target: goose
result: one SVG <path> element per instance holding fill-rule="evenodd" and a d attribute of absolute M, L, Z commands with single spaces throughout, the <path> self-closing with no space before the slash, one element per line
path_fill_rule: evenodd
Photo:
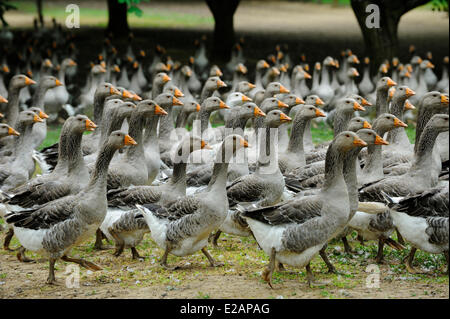
<path fill-rule="evenodd" d="M 196 54 L 195 52 L 194 59 L 194 65 L 196 73 L 200 75 L 201 78 L 205 77 L 209 63 L 206 53 L 206 40 L 207 40 L 205 36 L 202 36 L 201 40 L 200 40 L 195 43 L 197 47 Z"/>
<path fill-rule="evenodd" d="M 394 223 L 405 240 L 409 242 L 412 246 L 411 250 L 406 260 L 406 267 L 407 271 L 414 274 L 419 272 L 412 265 L 416 250 L 420 249 L 428 253 L 437 254 L 443 253 L 447 262 L 447 274 L 449 263 L 449 226 L 448 222 L 449 204 L 449 191 L 448 184 L 444 187 L 433 188 L 417 195 L 408 196 L 396 203 L 388 197 L 390 201 L 389 205 Z"/>
<path fill-rule="evenodd" d="M 359 185 L 363 185 L 367 184 L 372 183 L 381 179 L 384 177 L 383 164 L 383 158 L 382 147 L 377 145 L 369 145 L 368 148 L 367 156 L 365 159 L 365 163 L 364 167 L 360 173 L 358 177 Z M 393 129 L 397 127 L 407 127 L 407 124 L 406 124 L 393 115 L 388 113 L 384 113 L 377 117 L 372 126 L 374 131 L 381 136 L 383 136 L 388 132 Z"/>
<path fill-rule="evenodd" d="M 108 166 L 115 152 L 126 145 L 136 145 L 135 141 L 128 135 L 120 131 L 114 131 L 107 139 L 101 149 L 88 185 L 78 194 L 67 196 L 51 202 L 37 209 L 10 213 L 5 216 L 7 223 L 12 224 L 16 235 L 24 249 L 46 254 L 49 259 L 49 275 L 47 279 L 47 284 L 54 284 L 56 280 L 54 272 L 55 263 L 58 258 L 68 262 L 73 262 L 92 270 L 100 270 L 101 268 L 93 263 L 82 259 L 71 258 L 67 256 L 71 248 L 82 243 L 93 235 L 104 219 L 107 210 L 106 187 Z"/>
<path fill-rule="evenodd" d="M 319 87 L 315 90 L 311 90 L 311 93 L 318 95 L 324 102 L 326 107 L 330 101 L 331 101 L 334 96 L 334 90 L 331 86 L 330 81 L 330 67 L 334 66 L 335 62 L 333 58 L 329 56 L 327 57 L 326 57 L 322 63 L 322 67 L 321 80 Z"/>
<path fill-rule="evenodd" d="M 168 269 L 172 269 L 167 264 L 167 256 L 170 253 L 176 256 L 184 256 L 192 254 L 199 250 L 206 256 L 212 266 L 220 266 L 224 264 L 215 261 L 206 249 L 209 234 L 220 226 L 226 218 L 228 209 L 227 196 L 226 189 L 227 171 L 229 163 L 232 157 L 237 150 L 243 147 L 248 147 L 248 143 L 241 137 L 237 135 L 230 135 L 224 140 L 216 158 L 213 176 L 206 190 L 191 196 L 184 197 L 165 207 L 154 205 L 137 205 L 150 229 L 152 238 L 160 248 L 165 250 L 160 262 L 161 266 Z M 216 205 L 219 201 L 222 205 Z"/>
<path fill-rule="evenodd" d="M 265 89 L 267 89 L 267 87 L 270 83 L 274 82 L 278 82 L 279 78 L 280 72 L 277 67 L 270 67 L 265 73 L 261 81 L 262 84 Z"/>
<path fill-rule="evenodd" d="M 348 221 L 350 210 L 349 196 L 343 173 L 344 160 L 348 152 L 356 147 L 367 146 L 354 132 L 344 131 L 336 136 L 328 149 L 326 160 L 326 181 L 318 196 L 318 200 L 321 206 L 314 214 L 309 214 L 299 219 L 291 219 L 282 214 L 276 213 L 275 220 L 269 221 L 258 211 L 254 213 L 250 211 L 246 211 L 242 214 L 247 222 L 259 245 L 270 258 L 269 264 L 262 273 L 262 277 L 272 288 L 272 276 L 276 262 L 301 267 L 306 266 L 308 281 L 311 287 L 314 279 L 310 266 L 311 260 L 324 246 L 330 240 L 343 230 Z M 308 203 L 304 203 L 300 208 Z"/>
<path fill-rule="evenodd" d="M 106 71 L 103 66 L 98 64 L 99 65 L 93 65 L 90 72 L 90 81 L 88 81 L 86 91 L 81 94 L 80 99 L 79 105 L 75 108 L 74 112 L 76 113 L 89 112 L 91 107 L 93 106 L 93 104 L 96 88 L 104 82 L 104 75 Z"/>
<path fill-rule="evenodd" d="M 209 97 L 211 97 L 214 92 L 215 91 L 223 87 L 227 87 L 227 86 L 219 77 L 215 76 L 216 77 L 210 77 L 205 83 L 202 89 L 200 97 L 201 98 L 197 101 L 202 105 L 205 100 Z"/>
<path fill-rule="evenodd" d="M 151 95 L 147 94 L 146 96 L 144 93 L 144 97 L 148 99 L 154 99 L 163 92 L 164 85 L 170 81 L 171 81 L 171 79 L 166 73 L 163 72 L 157 73 L 153 79 L 153 83 L 152 88 Z"/>
<path fill-rule="evenodd" d="M 132 185 L 145 185 L 148 181 L 148 174 L 143 143 L 144 135 L 144 128 L 146 123 L 151 120 L 152 117 L 167 115 L 167 112 L 158 105 L 153 100 L 143 100 L 137 104 L 137 106 L 132 111 L 129 123 L 130 127 L 128 135 L 129 134 L 137 144 L 137 146 L 127 149 L 123 155 L 117 161 L 113 161 L 109 167 L 107 181 L 107 189 L 115 189 L 121 187 L 126 187 Z"/>
<path fill-rule="evenodd" d="M 198 78 L 195 69 L 195 58 L 190 56 L 189 61 L 189 65 L 190 67 L 193 71 L 191 76 L 189 77 L 188 84 L 189 91 L 193 93 L 192 94 L 196 96 L 200 95 L 202 88 L 202 84 Z"/>
<path fill-rule="evenodd" d="M 291 132 L 291 136 L 288 147 L 286 152 L 280 154 L 279 159 L 279 163 L 280 169 L 282 173 L 289 171 L 297 167 L 306 165 L 305 155 L 304 154 L 303 139 L 308 122 L 315 118 L 320 117 L 325 117 L 326 115 L 320 110 L 312 105 L 303 105 L 301 109 L 297 112 L 293 121 Z"/>
<path fill-rule="evenodd" d="M 390 88 L 396 86 L 397 84 L 391 78 L 387 77 L 383 77 L 378 80 L 375 91 L 376 93 L 375 107 L 376 111 L 376 117 L 377 117 L 382 114 L 387 113 L 388 113 L 388 92 Z"/>
<path fill-rule="evenodd" d="M 423 96 L 429 91 L 428 88 L 426 80 L 425 75 L 426 70 L 431 69 L 435 67 L 429 60 L 424 60 L 420 63 L 418 73 L 419 71 L 419 80 L 417 88 L 415 89 L 416 95 L 410 98 L 410 103 L 414 104 L 418 103 Z"/>
<path fill-rule="evenodd" d="M 423 76 L 427 85 L 428 92 L 436 88 L 435 87 L 438 81 L 438 79 L 436 75 L 433 71 L 433 67 L 428 67 L 430 68 L 426 68 L 423 74 Z M 430 62 L 431 64 L 432 58 L 432 54 L 431 52 L 427 52 L 427 58 Z"/>
<path fill-rule="evenodd" d="M 250 102 L 241 106 L 237 106 L 231 110 L 232 116 L 229 117 L 221 133 L 222 141 L 228 134 L 236 134 L 244 136 L 244 130 L 247 123 L 251 118 L 255 118 L 261 116 L 267 116 L 256 104 Z M 213 171 L 213 164 L 209 162 L 189 170 L 187 177 L 187 182 L 188 186 L 197 186 L 207 185 L 211 178 Z M 249 174 L 248 165 L 246 160 L 241 158 L 241 163 L 237 159 L 235 163 L 230 163 L 227 177 L 228 181 L 232 181 L 241 176 Z M 241 155 L 242 149 L 237 151 L 236 158 Z"/>
<path fill-rule="evenodd" d="M 297 95 L 302 98 L 308 95 L 310 91 L 306 83 L 306 79 L 311 79 L 311 75 L 305 71 L 303 70 L 299 70 L 296 74 L 293 84 L 294 88 L 293 93 Z"/>
<path fill-rule="evenodd" d="M 9 83 L 7 97 L 8 95 L 8 101 L 5 110 L 5 117 L 6 123 L 10 125 L 11 127 L 15 127 L 19 113 L 19 96 L 21 89 L 37 83 L 25 75 L 19 74 L 12 77 Z"/>
<path fill-rule="evenodd" d="M 285 94 L 281 99 L 282 102 L 288 105 L 288 109 L 285 113 L 292 118 L 295 118 L 290 116 L 291 112 L 294 107 L 300 108 L 300 106 L 305 104 L 305 101 L 299 97 L 293 94 Z M 278 143 L 279 151 L 284 153 L 287 149 L 289 141 L 289 137 L 288 133 L 289 123 L 285 123 L 280 126 L 278 130 Z"/>
<path fill-rule="evenodd" d="M 436 84 L 436 90 L 437 90 L 444 93 L 449 93 L 449 81 L 448 72 L 449 58 L 447 55 L 445 58 L 444 56 L 443 64 L 441 80 Z"/>
<path fill-rule="evenodd" d="M 138 186 L 108 191 L 108 203 L 109 207 L 105 219 L 100 227 L 101 230 L 109 240 L 115 241 L 116 247 L 115 256 L 119 256 L 123 252 L 124 248 L 130 248 L 133 255 L 133 259 L 141 258 L 138 253 L 135 247 L 140 243 L 144 235 L 149 229 L 139 210 L 135 208 L 135 204 L 150 204 L 167 205 L 186 195 L 186 164 L 190 153 L 198 149 L 209 148 L 208 144 L 200 139 L 195 137 L 186 137 L 179 143 L 175 155 L 177 158 L 173 160 L 174 164 L 174 173 L 167 183 L 153 186 Z M 126 207 L 132 210 L 123 210 Z"/>
<path fill-rule="evenodd" d="M 320 78 L 321 64 L 320 62 L 316 62 L 314 66 L 314 69 L 312 77 L 313 80 L 311 88 L 311 91 L 316 91 L 320 83 Z M 305 96 L 309 95 L 307 94 L 303 95 Z"/>
<path fill-rule="evenodd" d="M 183 106 L 181 110 L 176 119 L 175 128 L 179 139 L 187 133 L 187 131 L 186 127 L 188 119 L 190 115 L 200 111 L 201 107 L 196 101 L 189 101 L 187 102 L 185 101 Z"/>
<path fill-rule="evenodd" d="M 437 161 L 432 151 L 439 133 L 448 131 L 448 120 L 449 116 L 445 114 L 435 114 L 428 122 L 421 136 L 414 155 L 414 159 L 410 169 L 405 175 L 397 176 L 387 177 L 375 183 L 366 185 L 360 188 L 359 196 L 361 201 L 379 201 L 383 202 L 385 200 L 383 194 L 393 197 L 403 197 L 412 194 L 418 193 L 437 185 L 439 174 L 441 170 L 441 164 L 440 157 Z"/>
<path fill-rule="evenodd" d="M 35 165 L 32 157 L 33 147 L 33 138 L 32 129 L 35 124 L 43 121 L 38 115 L 31 111 L 22 111 L 19 115 L 17 130 L 21 135 L 14 142 L 14 156 L 4 164 L 0 164 L 0 191 L 9 191 L 27 182 L 33 173 L 35 168 Z"/>
<path fill-rule="evenodd" d="M 77 65 L 75 61 L 70 58 L 65 58 L 61 63 L 58 73 L 58 77 L 61 84 L 54 88 L 51 92 L 53 94 L 46 94 L 44 103 L 46 108 L 47 113 L 50 115 L 49 122 L 54 122 L 57 118 L 58 114 L 62 109 L 64 105 L 68 102 L 69 98 L 69 94 L 65 85 L 65 78 L 66 72 L 68 68 L 73 67 Z"/>
<path fill-rule="evenodd" d="M 265 71 L 266 70 L 270 67 L 268 63 L 264 60 L 260 60 L 256 63 L 255 78 L 254 85 L 255 83 L 255 88 L 250 91 L 248 95 L 250 97 L 253 99 L 256 92 L 264 89 L 262 82 L 262 78 Z"/>
<path fill-rule="evenodd" d="M 363 96 L 367 96 L 374 91 L 375 87 L 373 83 L 372 82 L 370 74 L 370 58 L 366 57 L 364 59 L 364 67 L 363 76 L 361 81 L 358 86 L 359 91 Z"/>
<path fill-rule="evenodd" d="M 66 120 L 61 131 L 58 155 L 58 162 L 54 170 L 49 174 L 40 176 L 19 187 L 8 193 L 5 202 L 9 210 L 22 210 L 27 208 L 36 207 L 65 196 L 79 192 L 86 184 L 86 180 L 90 176 L 84 163 L 81 148 L 81 140 L 84 131 L 93 131 L 97 126 L 84 115 L 77 115 Z M 9 244 L 11 239 L 14 234 L 12 227 L 4 239 L 4 249 L 9 251 Z M 20 261 L 32 261 L 25 257 Z"/>
<path fill-rule="evenodd" d="M 9 125 L 5 124 L 0 124 L 0 139 L 1 137 L 10 136 L 20 136 L 20 133 L 19 133 L 11 127 Z"/>

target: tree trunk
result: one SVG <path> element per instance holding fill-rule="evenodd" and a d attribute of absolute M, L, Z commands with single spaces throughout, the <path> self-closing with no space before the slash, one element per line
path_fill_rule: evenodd
<path fill-rule="evenodd" d="M 356 17 L 361 29 L 365 44 L 365 49 L 366 53 L 371 59 L 371 70 L 376 73 L 381 63 L 386 59 L 390 60 L 398 54 L 398 48 L 399 44 L 398 37 L 398 25 L 402 15 L 418 6 L 425 4 L 429 0 L 411 0 L 407 1 L 401 0 L 351 0 L 351 4 Z M 366 19 L 371 13 L 366 11 L 367 5 L 374 4 L 379 7 L 380 21 L 379 28 L 368 28 L 366 24 Z"/>
<path fill-rule="evenodd" d="M 108 8 L 108 21 L 107 32 L 111 32 L 115 36 L 121 37 L 129 35 L 129 27 L 127 19 L 127 7 L 126 3 L 119 3 L 118 0 L 107 0 Z"/>
<path fill-rule="evenodd" d="M 239 4 L 240 0 L 206 0 L 207 5 L 212 13 L 215 20 L 214 38 L 212 54 L 212 58 L 226 63 L 230 58 L 231 52 L 235 40 L 234 23 L 234 14 Z"/>

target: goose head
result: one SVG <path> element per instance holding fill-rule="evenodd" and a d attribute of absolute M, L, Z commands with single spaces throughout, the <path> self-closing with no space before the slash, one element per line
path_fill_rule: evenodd
<path fill-rule="evenodd" d="M 154 116 L 163 116 L 168 114 L 165 110 L 154 101 L 152 100 L 143 100 L 137 104 L 135 112 L 136 112 L 141 116 L 145 117 Z"/>
<path fill-rule="evenodd" d="M 389 143 L 380 136 L 373 130 L 368 128 L 362 128 L 364 129 L 359 129 L 356 133 L 360 139 L 364 141 L 367 145 L 388 145 Z"/>
<path fill-rule="evenodd" d="M 279 110 L 272 110 L 266 115 L 265 120 L 265 125 L 268 127 L 273 128 L 277 128 L 281 125 L 288 122 L 292 121 L 292 119 L 281 111 Z"/>
<path fill-rule="evenodd" d="M 402 127 L 407 127 L 408 125 L 403 122 L 393 115 L 388 113 L 384 113 L 384 114 L 379 115 L 377 119 L 373 122 L 373 127 L 378 131 L 387 132 L 395 128 Z"/>
<path fill-rule="evenodd" d="M 42 88 L 46 88 L 48 89 L 55 88 L 55 87 L 63 85 L 56 77 L 52 76 L 45 76 L 41 78 L 38 85 Z"/>
<path fill-rule="evenodd" d="M 229 109 L 230 107 L 219 98 L 215 97 L 208 97 L 204 102 L 202 106 L 202 109 L 209 113 L 221 109 Z"/>
<path fill-rule="evenodd" d="M 318 96 L 313 94 L 314 95 L 309 95 L 305 100 L 305 104 L 307 104 L 317 106 L 323 106 L 325 104 L 323 100 Z"/>
<path fill-rule="evenodd" d="M 335 109 L 345 113 L 349 112 L 360 111 L 365 111 L 365 108 L 360 105 L 355 99 L 349 98 L 345 98 L 338 101 Z"/>
<path fill-rule="evenodd" d="M 182 139 L 178 146 L 176 152 L 172 155 L 174 155 L 172 159 L 173 163 L 186 163 L 189 158 L 189 154 L 195 151 L 203 149 L 213 149 L 205 141 L 198 137 L 192 135 L 188 135 Z"/>
<path fill-rule="evenodd" d="M 393 101 L 399 101 L 403 100 L 403 101 L 415 95 L 416 93 L 408 87 L 406 86 L 399 86 L 395 88 L 395 91 L 393 95 Z"/>
<path fill-rule="evenodd" d="M 256 69 L 257 71 L 261 71 L 265 69 L 268 69 L 270 66 L 266 61 L 262 59 L 263 60 L 259 60 L 256 65 Z"/>
<path fill-rule="evenodd" d="M 177 98 L 182 97 L 184 97 L 184 95 L 179 88 L 174 85 L 169 83 L 169 84 L 164 87 L 163 93 L 169 93 L 173 95 L 173 96 Z"/>
<path fill-rule="evenodd" d="M 21 135 L 15 130 L 13 128 L 6 124 L 0 124 L 0 138 L 3 137 L 12 135 L 17 136 Z"/>
<path fill-rule="evenodd" d="M 26 126 L 31 125 L 35 123 L 43 122 L 43 120 L 35 113 L 33 111 L 27 110 L 28 111 L 23 111 L 19 113 L 18 123 L 19 122 Z"/>
<path fill-rule="evenodd" d="M 427 60 L 423 60 L 420 64 L 420 68 L 421 70 L 432 69 L 435 67 L 431 62 L 432 61 Z"/>
<path fill-rule="evenodd" d="M 190 102 L 185 102 L 183 106 L 183 111 L 190 114 L 191 113 L 195 112 L 199 112 L 201 108 L 200 104 L 199 104 L 195 101 L 188 101 Z"/>
<path fill-rule="evenodd" d="M 320 117 L 326 117 L 325 113 L 318 108 L 312 105 L 305 105 L 300 108 L 300 110 L 296 113 L 303 118 L 310 119 L 312 119 Z M 297 114 L 296 117 L 297 119 Z"/>
<path fill-rule="evenodd" d="M 432 91 L 427 93 L 422 97 L 420 104 L 423 107 L 439 108 L 439 109 L 448 107 L 449 105 L 449 99 L 448 95 L 440 93 L 441 92 L 436 91 Z"/>
<path fill-rule="evenodd" d="M 389 77 L 383 77 L 379 79 L 377 83 L 377 91 L 384 91 L 382 90 L 388 91 L 390 87 L 396 86 L 398 84 Z"/>
<path fill-rule="evenodd" d="M 286 94 L 290 93 L 288 89 L 284 87 L 281 83 L 277 82 L 273 82 L 269 83 L 265 90 L 271 94 L 273 96 L 277 94 L 282 94 L 286 93 Z"/>
<path fill-rule="evenodd" d="M 261 109 L 266 112 L 268 112 L 271 110 L 279 108 L 288 108 L 288 105 L 274 97 L 270 98 L 267 98 L 263 101 L 261 105 Z"/>
<path fill-rule="evenodd" d="M 27 86 L 32 85 L 37 83 L 25 75 L 21 74 L 20 74 L 12 77 L 10 81 L 10 88 L 20 89 Z"/>
<path fill-rule="evenodd" d="M 217 65 L 213 65 L 210 69 L 209 76 L 212 77 L 219 77 L 223 76 L 223 74 L 221 70 Z"/>
<path fill-rule="evenodd" d="M 32 107 L 27 110 L 29 110 L 33 112 L 38 115 L 41 119 L 47 119 L 49 116 L 39 108 L 37 107 Z"/>
<path fill-rule="evenodd" d="M 186 65 L 181 68 L 181 72 L 186 79 L 190 78 L 192 75 L 192 70 L 190 66 Z"/>
<path fill-rule="evenodd" d="M 238 116 L 240 118 L 247 118 L 247 119 L 259 117 L 265 117 L 266 115 L 255 103 L 249 102 L 237 108 Z"/>
<path fill-rule="evenodd" d="M 219 77 L 215 76 L 214 77 L 207 78 L 209 79 L 205 82 L 204 87 L 204 89 L 208 89 L 206 90 L 213 92 L 211 91 L 217 90 L 223 87 L 227 87 L 227 86 Z"/>
<path fill-rule="evenodd" d="M 162 72 L 156 74 L 153 80 L 153 85 L 157 87 L 161 87 L 165 84 L 171 80 L 171 79 L 166 73 Z"/>
<path fill-rule="evenodd" d="M 137 144 L 134 139 L 124 132 L 123 132 L 119 130 L 117 131 L 113 131 L 108 138 L 106 142 L 110 147 L 112 147 L 117 150 L 122 148 L 126 146 L 132 146 L 137 145 Z"/>
<path fill-rule="evenodd" d="M 117 90 L 111 83 L 109 83 L 105 82 L 99 85 L 98 85 L 96 90 L 95 95 L 96 96 L 103 98 L 105 98 L 109 96 L 114 96 L 112 95 L 120 96 L 123 94 Z"/>
<path fill-rule="evenodd" d="M 71 117 L 69 117 L 66 121 L 70 126 L 72 131 L 81 134 L 86 131 L 94 131 L 97 127 L 97 125 L 93 122 L 86 116 L 81 114 Z"/>
<path fill-rule="evenodd" d="M 237 151 L 243 148 L 246 148 L 251 147 L 250 146 L 246 140 L 242 137 L 236 134 L 231 134 L 226 137 L 222 143 L 222 154 L 218 153 L 219 157 L 222 162 L 229 162 L 230 159 L 235 155 Z"/>
<path fill-rule="evenodd" d="M 246 94 L 247 93 L 256 87 L 254 84 L 250 83 L 247 81 L 242 81 L 240 82 L 239 82 L 236 88 L 236 91 L 239 92 Z"/>
<path fill-rule="evenodd" d="M 169 108 L 170 107 L 179 105 L 182 106 L 183 104 L 181 101 L 171 94 L 169 93 L 162 93 L 156 97 L 154 101 L 159 105 L 165 109 Z"/>
<path fill-rule="evenodd" d="M 305 101 L 299 97 L 293 94 L 290 94 L 282 98 L 282 102 L 283 102 L 289 106 L 287 107 L 292 107 L 296 105 L 306 104 L 305 103 Z"/>
<path fill-rule="evenodd" d="M 426 126 L 426 128 L 432 127 L 431 128 L 439 133 L 445 132 L 449 130 L 449 115 L 447 114 L 435 114 L 428 122 Z"/>
<path fill-rule="evenodd" d="M 227 97 L 226 104 L 231 107 L 238 106 L 236 105 L 241 105 L 246 102 L 250 102 L 253 100 L 240 92 L 233 92 Z"/>
<path fill-rule="evenodd" d="M 353 99 L 357 101 L 360 105 L 364 107 L 367 106 L 372 106 L 372 103 L 371 103 L 359 95 L 355 94 L 350 94 L 350 95 L 346 97 L 348 97 Z"/>
<path fill-rule="evenodd" d="M 365 119 L 361 117 L 353 117 L 349 122 L 347 128 L 347 130 L 354 132 L 356 132 L 362 129 L 371 129 L 372 127 L 370 123 Z"/>
<path fill-rule="evenodd" d="M 340 133 L 334 138 L 333 143 L 337 149 L 341 152 L 346 152 L 356 147 L 363 147 L 367 146 L 367 143 L 360 138 L 356 133 L 349 131 L 344 131 Z"/>

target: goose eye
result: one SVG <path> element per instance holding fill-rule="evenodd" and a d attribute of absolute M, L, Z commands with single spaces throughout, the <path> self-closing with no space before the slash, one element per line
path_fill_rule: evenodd
<path fill-rule="evenodd" d="M 346 137 L 351 137 L 348 135 L 346 135 Z"/>

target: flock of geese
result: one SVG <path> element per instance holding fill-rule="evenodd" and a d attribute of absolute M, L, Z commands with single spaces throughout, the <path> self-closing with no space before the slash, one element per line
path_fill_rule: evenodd
<path fill-rule="evenodd" d="M 234 46 L 231 61 L 222 68 L 208 62 L 205 37 L 195 42 L 197 52 L 185 64 L 171 59 L 162 46 L 156 45 L 152 60 L 147 58 L 148 52 L 134 48 L 132 34 L 122 55 L 113 45 L 111 37 L 104 40 L 103 49 L 93 60 L 83 88 L 77 84 L 76 48 L 71 35 L 56 29 L 49 33 L 37 32 L 29 38 L 19 35 L 13 51 L 3 50 L 0 78 L 0 111 L 4 124 L 0 124 L 0 215 L 5 223 L 4 249 L 8 249 L 14 235 L 22 245 L 16 254 L 20 263 L 33 261 L 25 255 L 27 250 L 46 255 L 49 260 L 48 284 L 55 283 L 55 263 L 59 258 L 96 271 L 102 267 L 86 260 L 69 257 L 71 249 L 96 236 L 95 249 L 103 249 L 104 238 L 115 243 L 115 257 L 130 248 L 133 259 L 141 258 L 136 248 L 147 233 L 164 252 L 160 262 L 162 267 L 175 269 L 166 262 L 169 254 L 182 257 L 201 250 L 212 266 L 222 266 L 207 250 L 208 241 L 217 246 L 221 232 L 238 236 L 253 236 L 259 246 L 271 258 L 261 277 L 272 287 L 272 273 L 287 266 L 306 267 L 308 283 L 314 286 L 315 280 L 309 263 L 318 253 L 332 272 L 337 271 L 326 255 L 327 244 L 335 238 L 343 241 L 346 252 L 354 252 L 346 237 L 355 230 L 360 241 L 377 240 L 379 249 L 376 261 L 382 263 L 384 244 L 401 251 L 406 241 L 412 248 L 405 262 L 408 271 L 414 274 L 413 259 L 417 249 L 434 254 L 444 254 L 449 262 L 448 181 L 449 137 L 448 56 L 443 61 L 441 79 L 434 73 L 431 52 L 423 59 L 411 48 L 409 61 L 386 60 L 376 72 L 371 72 L 369 58 L 360 61 L 350 50 L 343 51 L 339 60 L 329 56 L 310 66 L 305 56 L 290 58 L 287 46 L 276 46 L 274 53 L 256 62 L 254 74 L 250 75 L 246 65 L 243 39 Z M 311 126 L 321 121 L 333 128 L 334 139 L 317 145 L 312 142 Z M 65 118 L 57 144 L 38 151 L 47 134 L 47 123 L 60 121 Z M 405 130 L 407 120 L 416 122 L 415 144 L 411 144 Z M 390 237 L 397 231 L 398 242 Z M 213 127 L 211 121 L 225 124 Z M 41 173 L 35 176 L 36 165 Z M 42 49 L 35 51 L 37 42 Z"/>

